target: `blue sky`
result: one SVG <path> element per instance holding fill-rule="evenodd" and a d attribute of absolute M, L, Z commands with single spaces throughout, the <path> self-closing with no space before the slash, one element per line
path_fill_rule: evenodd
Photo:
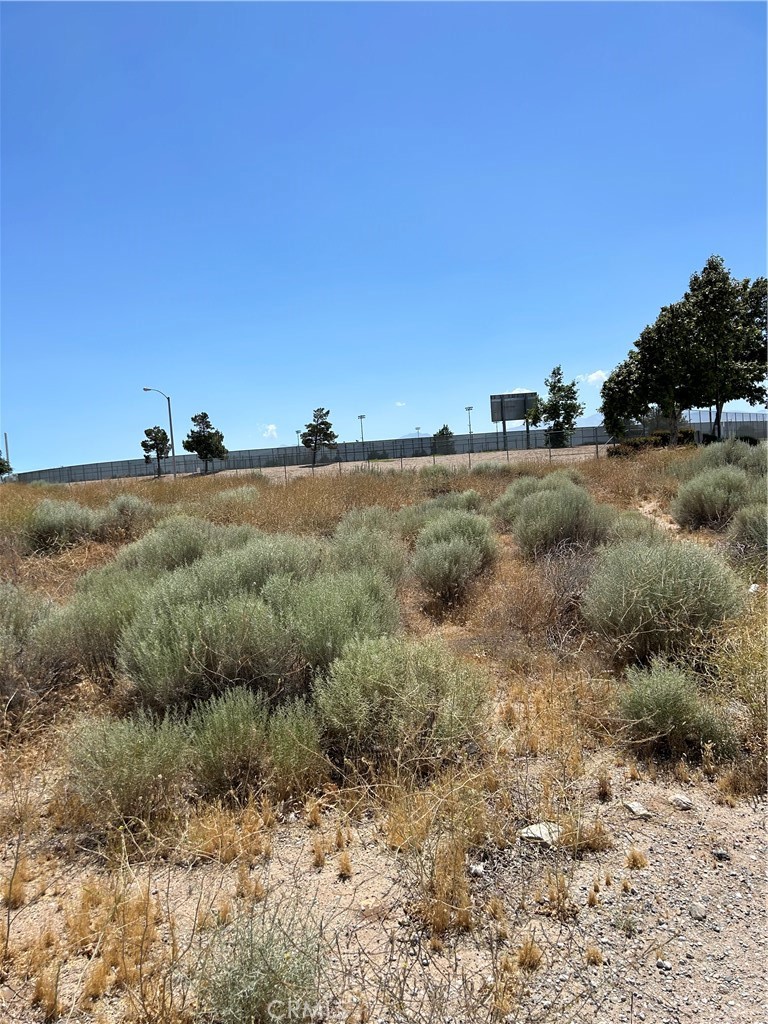
<path fill-rule="evenodd" d="M 293 443 L 315 407 L 325 406 L 342 441 L 359 437 L 358 415 L 364 412 L 366 439 L 465 428 L 467 404 L 476 430 L 491 429 L 488 396 L 520 387 L 543 391 L 543 380 L 559 362 L 567 379 L 579 378 L 588 414 L 599 406 L 599 384 L 663 305 L 682 296 L 691 274 L 717 252 L 738 278 L 766 273 L 766 7 L 759 3 L 566 3 L 2 4 L 2 428 L 16 470 L 140 456 L 144 428 L 166 422 L 166 403 L 142 385 L 171 393 L 178 447 L 195 413 L 205 409 L 231 449 Z"/>

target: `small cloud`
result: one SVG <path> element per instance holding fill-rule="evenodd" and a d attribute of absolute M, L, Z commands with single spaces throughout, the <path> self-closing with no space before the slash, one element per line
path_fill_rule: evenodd
<path fill-rule="evenodd" d="M 275 424 L 268 424 L 265 428 L 262 435 L 264 438 L 273 439 L 277 439 L 277 428 Z"/>
<path fill-rule="evenodd" d="M 396 407 L 405 407 L 407 403 L 400 401 L 396 401 L 395 404 Z"/>
<path fill-rule="evenodd" d="M 576 379 L 580 383 L 585 383 L 592 386 L 600 386 L 607 378 L 608 374 L 602 370 L 597 370 L 589 374 L 584 374 L 578 375 Z"/>

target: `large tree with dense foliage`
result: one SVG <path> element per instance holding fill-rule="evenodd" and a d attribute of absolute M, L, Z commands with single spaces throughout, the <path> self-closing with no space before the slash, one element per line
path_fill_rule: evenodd
<path fill-rule="evenodd" d="M 204 463 L 206 474 L 208 470 L 208 463 L 214 459 L 223 459 L 227 457 L 228 451 L 224 445 L 224 440 L 222 432 L 214 428 L 207 413 L 202 412 L 191 417 L 193 426 L 189 433 L 182 443 L 185 450 L 196 454 Z"/>
<path fill-rule="evenodd" d="M 313 421 L 307 424 L 304 431 L 301 435 L 301 441 L 303 445 L 312 451 L 312 466 L 316 463 L 318 452 L 324 449 L 331 450 L 336 447 L 338 436 L 332 429 L 332 425 L 329 419 L 330 410 L 319 407 L 313 411 Z"/>
<path fill-rule="evenodd" d="M 663 307 L 654 323 L 643 330 L 629 355 L 609 376 L 603 385 L 601 410 L 606 428 L 612 433 L 621 435 L 632 420 L 642 418 L 654 405 L 669 419 L 671 430 L 670 444 L 676 444 L 678 426 L 684 409 L 714 405 L 716 412 L 715 431 L 719 437 L 723 405 L 729 401 L 744 399 L 752 405 L 766 400 L 766 278 L 758 278 L 753 282 L 733 279 L 720 256 L 711 256 L 702 272 L 691 276 L 689 289 L 678 303 Z"/>

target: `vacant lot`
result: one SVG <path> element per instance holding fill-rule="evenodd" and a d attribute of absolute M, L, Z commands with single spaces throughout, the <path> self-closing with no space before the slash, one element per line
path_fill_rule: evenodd
<path fill-rule="evenodd" d="M 646 1021 L 764 1021 L 765 897 L 765 449 L 730 442 L 698 452 L 651 452 L 639 457 L 571 460 L 537 453 L 467 465 L 465 457 L 341 473 L 333 466 L 286 481 L 283 473 L 0 489 L 0 727 L 0 1020 L 198 1024 L 314 1020 L 337 1022 Z"/>

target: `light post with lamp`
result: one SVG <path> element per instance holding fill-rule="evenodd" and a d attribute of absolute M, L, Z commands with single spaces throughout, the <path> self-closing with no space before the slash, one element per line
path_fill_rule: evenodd
<path fill-rule="evenodd" d="M 471 415 L 471 411 L 473 411 L 473 406 L 469 406 L 465 407 L 465 411 L 467 411 L 468 415 L 469 444 L 470 448 L 470 453 L 473 449 L 473 439 L 472 432 Z"/>
<path fill-rule="evenodd" d="M 364 429 L 363 422 L 365 418 L 365 414 L 359 414 L 358 419 L 360 420 L 361 436 L 361 442 L 362 448 L 363 460 L 365 460 L 365 450 L 364 433 Z"/>
<path fill-rule="evenodd" d="M 142 391 L 149 392 L 155 392 L 160 394 L 167 399 L 169 420 L 171 448 L 172 464 L 172 469 L 173 479 L 176 480 L 177 471 L 176 470 L 176 461 L 173 428 L 171 406 L 171 397 L 158 389 L 144 387 Z"/>

